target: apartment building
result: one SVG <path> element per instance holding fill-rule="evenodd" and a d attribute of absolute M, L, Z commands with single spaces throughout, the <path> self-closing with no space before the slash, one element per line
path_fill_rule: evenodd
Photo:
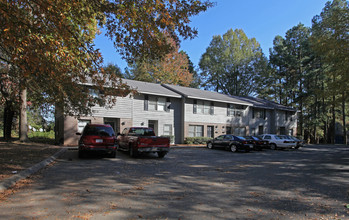
<path fill-rule="evenodd" d="M 137 94 L 124 97 L 117 97 L 117 103 L 111 108 L 107 108 L 96 106 L 92 108 L 92 115 L 81 117 L 74 117 L 61 115 L 57 117 L 56 129 L 57 135 L 63 145 L 77 145 L 79 139 L 75 132 L 81 132 L 84 126 L 88 123 L 104 123 L 112 125 L 116 132 L 122 131 L 124 127 L 133 126 L 137 126 L 152 127 L 157 135 L 165 135 L 174 136 L 174 144 L 183 143 L 186 137 L 214 137 L 224 134 L 247 135 L 255 135 L 265 133 L 290 134 L 295 135 L 297 122 L 295 109 L 284 106 L 265 100 L 252 97 L 243 97 L 231 96 L 215 92 L 166 84 L 159 84 L 123 79 L 131 88 L 137 90 Z"/>

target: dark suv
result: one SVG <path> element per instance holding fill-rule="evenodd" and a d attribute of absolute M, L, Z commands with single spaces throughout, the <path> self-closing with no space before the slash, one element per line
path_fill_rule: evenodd
<path fill-rule="evenodd" d="M 75 133 L 82 136 L 79 141 L 79 156 L 80 158 L 84 157 L 86 153 L 102 153 L 107 154 L 111 157 L 115 157 L 116 153 L 117 145 L 115 133 L 113 129 L 110 125 L 104 124 L 89 124 L 85 126 L 85 127 L 82 133 Z"/>

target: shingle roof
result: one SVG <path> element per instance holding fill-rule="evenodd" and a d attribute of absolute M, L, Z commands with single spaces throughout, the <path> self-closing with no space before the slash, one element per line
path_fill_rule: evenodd
<path fill-rule="evenodd" d="M 136 91 L 143 94 L 156 95 L 170 97 L 181 98 L 181 95 L 170 90 L 165 88 L 160 84 L 145 82 L 132 80 L 126 79 L 122 79 L 122 81 L 128 85 L 133 89 L 138 90 Z"/>
<path fill-rule="evenodd" d="M 251 106 L 252 104 L 243 100 L 232 97 L 228 95 L 210 91 L 193 88 L 184 87 L 180 86 L 165 84 L 163 84 L 164 87 L 169 89 L 182 95 L 187 98 L 198 99 L 202 100 L 215 101 L 227 103 L 231 103 L 244 105 Z"/>
<path fill-rule="evenodd" d="M 254 107 L 268 109 L 275 109 L 289 111 L 296 111 L 296 109 L 282 105 L 278 104 L 279 103 L 274 102 L 264 99 L 253 97 L 238 97 L 234 96 L 235 98 L 243 100 L 247 102 L 250 102 L 253 106 Z"/>

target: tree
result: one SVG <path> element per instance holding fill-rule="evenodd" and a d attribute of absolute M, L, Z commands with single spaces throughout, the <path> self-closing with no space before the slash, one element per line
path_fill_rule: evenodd
<path fill-rule="evenodd" d="M 348 143 L 346 131 L 346 119 L 345 106 L 348 101 L 349 83 L 349 76 L 348 72 L 349 66 L 349 10 L 348 1 L 344 0 L 333 0 L 333 2 L 327 2 L 320 15 L 315 16 L 312 21 L 312 45 L 314 50 L 318 53 L 321 58 L 329 67 L 326 73 L 331 80 L 328 83 L 330 95 L 332 96 L 332 130 L 333 128 L 332 136 L 333 144 L 335 137 L 336 108 L 341 102 L 341 106 L 343 129 L 343 135 L 345 143 Z"/>
<path fill-rule="evenodd" d="M 113 75 L 115 77 L 123 78 L 124 76 L 124 75 L 119 67 L 116 65 L 110 63 L 108 64 L 107 65 L 103 67 L 105 74 L 109 75 Z"/>
<path fill-rule="evenodd" d="M 179 48 L 175 46 L 175 42 L 169 38 L 168 39 L 171 43 L 175 49 L 161 58 L 156 60 L 139 60 L 130 65 L 131 69 L 130 71 L 133 79 L 143 81 L 150 82 L 171 84 L 184 86 L 188 86 L 192 83 L 193 79 L 193 75 L 189 71 L 189 62 L 187 54 L 178 51 Z"/>
<path fill-rule="evenodd" d="M 200 68 L 202 72 L 201 75 L 203 77 L 204 85 L 207 89 L 213 89 L 216 91 L 232 95 L 245 96 L 252 94 L 256 91 L 257 84 L 256 81 L 265 69 L 267 64 L 267 61 L 258 42 L 253 38 L 249 39 L 241 29 L 237 29 L 234 31 L 231 29 L 222 36 L 214 36 L 209 46 L 206 51 L 202 56 L 199 63 Z"/>
<path fill-rule="evenodd" d="M 131 60 L 135 57 L 145 57 L 152 59 L 161 57 L 172 49 L 172 45 L 168 44 L 163 34 L 165 30 L 178 45 L 180 35 L 185 39 L 196 37 L 197 31 L 188 25 L 190 17 L 214 5 L 208 1 L 203 2 L 190 0 L 178 1 L 155 0 L 151 1 L 113 1 L 105 0 L 99 1 L 91 0 L 73 1 L 61 0 L 57 1 L 41 0 L 22 0 L 16 1 L 0 0 L 0 63 L 10 65 L 15 71 L 10 72 L 9 79 L 21 80 L 18 91 L 29 90 L 36 100 L 61 106 L 67 114 L 86 114 L 90 112 L 90 107 L 96 104 L 103 105 L 115 103 L 114 95 L 124 96 L 131 92 L 129 88 L 119 80 L 104 72 L 101 67 L 102 57 L 98 50 L 93 47 L 93 40 L 98 31 L 98 25 L 105 28 L 108 36 L 112 39 L 117 50 L 126 60 Z M 88 88 L 81 86 L 87 83 L 91 85 L 92 89 L 101 90 L 101 99 L 96 99 L 90 95 Z M 108 81 L 108 88 L 104 87 Z"/>

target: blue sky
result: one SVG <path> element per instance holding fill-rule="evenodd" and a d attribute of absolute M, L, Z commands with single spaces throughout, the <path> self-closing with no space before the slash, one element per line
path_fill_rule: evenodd
<path fill-rule="evenodd" d="M 286 31 L 302 22 L 305 26 L 311 27 L 311 20 L 315 15 L 319 15 L 328 0 L 213 0 L 216 4 L 216 6 L 192 18 L 190 25 L 198 30 L 198 35 L 195 39 L 191 40 L 182 41 L 181 45 L 181 49 L 187 52 L 192 62 L 197 67 L 200 60 L 201 56 L 209 45 L 214 35 L 222 35 L 230 29 L 242 29 L 246 34 L 250 38 L 254 37 L 260 44 L 264 53 L 268 56 L 269 50 L 273 45 L 273 39 L 278 35 L 285 36 Z M 100 50 L 104 59 L 104 64 L 112 63 L 118 65 L 123 71 L 127 64 L 117 53 L 111 41 L 102 34 L 96 37 L 95 44 Z"/>

